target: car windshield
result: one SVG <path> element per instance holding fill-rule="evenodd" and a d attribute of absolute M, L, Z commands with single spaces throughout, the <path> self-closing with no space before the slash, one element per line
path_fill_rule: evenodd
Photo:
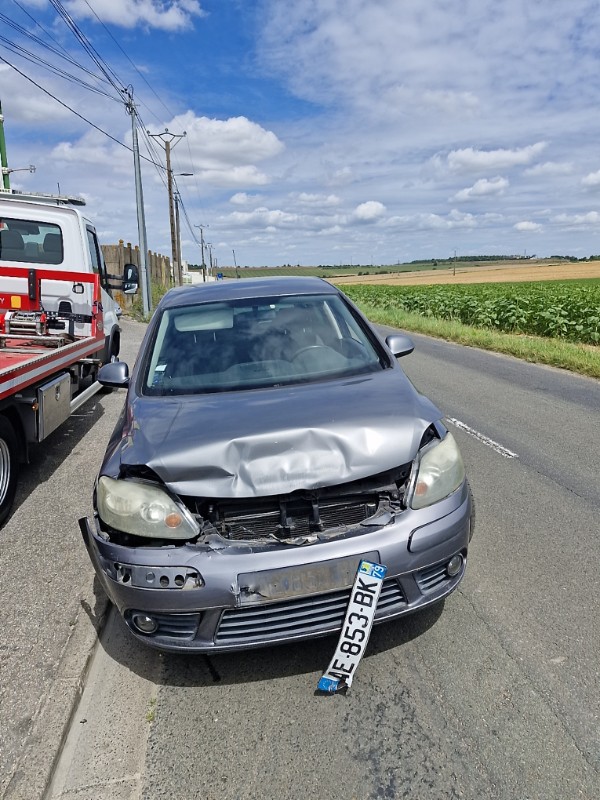
<path fill-rule="evenodd" d="M 340 296 L 330 295 L 290 296 L 235 300 L 169 308 L 162 312 L 143 376 L 143 394 L 166 395 L 231 391 L 325 380 L 362 374 L 388 367 L 385 356 Z"/>

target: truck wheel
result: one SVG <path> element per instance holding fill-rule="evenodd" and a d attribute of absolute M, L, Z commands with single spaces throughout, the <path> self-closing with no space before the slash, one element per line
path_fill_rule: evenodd
<path fill-rule="evenodd" d="M 16 491 L 19 467 L 18 448 L 17 437 L 10 422 L 4 417 L 0 416 L 0 526 L 4 523 L 11 510 Z"/>
<path fill-rule="evenodd" d="M 109 336 L 105 337 L 105 346 L 100 355 L 103 365 L 117 359 L 120 351 L 120 330 L 116 325 L 112 330 Z"/>

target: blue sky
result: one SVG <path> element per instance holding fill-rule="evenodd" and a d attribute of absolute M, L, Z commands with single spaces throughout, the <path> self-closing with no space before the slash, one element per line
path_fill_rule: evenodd
<path fill-rule="evenodd" d="M 199 262 L 199 223 L 219 263 L 244 265 L 378 263 L 478 254 L 592 255 L 600 253 L 600 35 L 600 2 L 592 0 L 315 0 L 62 0 L 63 7 L 111 71 L 117 87 L 132 85 L 139 112 L 142 155 L 161 161 L 160 148 L 150 152 L 141 131 L 187 133 L 173 151 L 173 171 L 194 173 L 176 180 L 183 203 L 182 236 L 184 259 Z M 36 165 L 36 173 L 14 172 L 12 187 L 31 190 L 83 194 L 104 242 L 137 241 L 130 121 L 114 87 L 108 84 L 60 15 L 58 0 L 1 0 L 0 11 L 0 87 L 10 168 Z M 149 247 L 170 254 L 168 203 L 163 170 L 142 162 Z M 40 57 L 107 94 L 99 94 L 51 72 L 38 61 Z M 113 138 L 109 138 L 20 76 L 10 64 Z M 28 32 L 73 59 L 71 64 L 30 38 Z"/>

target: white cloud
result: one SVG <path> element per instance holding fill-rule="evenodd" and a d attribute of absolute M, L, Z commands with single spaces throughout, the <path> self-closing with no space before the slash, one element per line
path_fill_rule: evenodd
<path fill-rule="evenodd" d="M 290 214 L 279 209 L 271 210 L 265 207 L 261 207 L 249 212 L 234 212 L 228 215 L 227 219 L 222 221 L 228 221 L 237 226 L 249 228 L 253 229 L 259 227 L 266 228 L 271 227 L 275 230 L 281 227 L 289 227 L 298 223 L 298 216 L 294 214 Z"/>
<path fill-rule="evenodd" d="M 390 116 L 406 114 L 410 110 L 411 115 L 416 116 L 434 118 L 438 115 L 443 115 L 443 118 L 459 116 L 466 118 L 472 118 L 479 112 L 481 105 L 480 99 L 473 93 L 469 91 L 458 91 L 435 89 L 425 89 L 403 85 L 390 86 L 379 97 L 379 114 Z"/>
<path fill-rule="evenodd" d="M 262 186 L 268 184 L 271 179 L 265 172 L 258 169 L 256 163 L 272 158 L 284 151 L 284 145 L 274 133 L 242 116 L 223 120 L 196 116 L 191 110 L 177 116 L 166 126 L 170 131 L 186 133 L 187 146 L 179 145 L 179 149 L 172 148 L 172 161 L 175 171 L 193 172 L 199 183 L 203 182 L 218 187 L 231 187 Z"/>
<path fill-rule="evenodd" d="M 543 163 L 537 164 L 525 170 L 524 174 L 528 176 L 557 176 L 569 174 L 573 172 L 573 164 L 569 162 L 562 162 L 564 163 L 548 161 Z"/>
<path fill-rule="evenodd" d="M 332 186 L 343 186 L 349 184 L 353 179 L 353 171 L 348 165 L 335 170 L 327 176 L 327 185 Z"/>
<path fill-rule="evenodd" d="M 600 93 L 596 79 L 600 17 L 589 13 L 589 0 L 522 5 L 522 0 L 460 2 L 456 0 L 375 0 L 263 0 L 259 3 L 210 3 L 210 26 L 230 32 L 206 57 L 203 0 L 88 0 L 113 31 L 171 112 L 165 111 L 90 12 L 85 0 L 63 0 L 96 48 L 126 83 L 133 82 L 141 112 L 154 131 L 168 129 L 189 134 L 172 151 L 174 172 L 194 172 L 194 178 L 177 179 L 189 219 L 207 223 L 222 248 L 221 264 L 229 263 L 233 246 L 246 263 L 280 263 L 295 246 L 294 263 L 327 263 L 340 250 L 344 263 L 385 263 L 459 253 L 516 252 L 523 236 L 536 234 L 538 252 L 596 253 L 600 222 L 590 205 L 600 186 L 594 130 Z M 36 163 L 37 174 L 18 173 L 19 183 L 31 190 L 88 193 L 88 213 L 105 233 L 133 241 L 137 230 L 131 153 L 99 134 L 1 63 L 0 86 L 11 167 Z M 129 145 L 129 122 L 121 106 L 27 63 L 23 70 L 85 117 Z M 142 162 L 150 248 L 170 252 L 167 193 L 154 167 Z M 47 0 L 22 0 L 43 24 L 82 63 L 83 55 Z M 182 217 L 184 245 L 190 260 L 198 259 Z"/>
<path fill-rule="evenodd" d="M 243 192 L 238 192 L 230 198 L 229 202 L 235 205 L 251 205 L 261 201 L 261 195 L 255 194 L 250 194 Z"/>
<path fill-rule="evenodd" d="M 249 186 L 264 186 L 270 182 L 270 178 L 264 173 L 259 170 L 253 165 L 243 165 L 220 168 L 208 169 L 198 169 L 194 173 L 200 183 L 208 183 L 215 187 L 230 188 Z"/>
<path fill-rule="evenodd" d="M 415 214 L 390 217 L 385 221 L 384 226 L 390 228 L 400 228 L 404 230 L 436 230 L 441 231 L 465 228 L 466 229 L 472 229 L 478 227 L 479 223 L 477 217 L 472 214 L 460 212 L 455 208 L 448 215 L 444 216 L 433 213 L 419 213 Z"/>
<path fill-rule="evenodd" d="M 528 233 L 530 232 L 535 233 L 543 231 L 543 226 L 537 223 L 530 221 L 522 221 L 517 223 L 513 227 L 518 231 Z"/>
<path fill-rule="evenodd" d="M 93 130 L 86 133 L 75 142 L 65 141 L 61 142 L 54 147 L 50 157 L 58 163 L 76 165 L 84 164 L 103 168 L 107 168 L 111 171 L 117 168 L 129 167 L 132 163 L 132 153 L 107 139 L 100 132 Z"/>
<path fill-rule="evenodd" d="M 471 147 L 452 151 L 447 155 L 447 163 L 450 169 L 455 172 L 490 171 L 528 164 L 546 148 L 546 142 L 538 142 L 530 146 L 514 149 L 478 150 Z"/>
<path fill-rule="evenodd" d="M 85 0 L 66 0 L 64 4 L 71 15 L 78 19 L 89 19 L 93 22 L 97 22 L 96 14 L 105 24 L 112 24 L 127 28 L 134 28 L 139 26 L 172 31 L 182 30 L 191 25 L 194 17 L 203 17 L 205 13 L 197 0 L 94 0 L 92 9 L 92 3 L 88 4 Z"/>
<path fill-rule="evenodd" d="M 590 211 L 590 212 L 578 214 L 562 214 L 556 215 L 552 220 L 560 225 L 579 227 L 588 227 L 597 228 L 600 222 L 600 213 L 596 211 Z"/>
<path fill-rule="evenodd" d="M 284 146 L 275 134 L 243 116 L 229 118 L 224 120 L 197 116 L 190 110 L 175 117 L 167 127 L 171 130 L 178 132 L 185 131 L 192 156 L 201 166 L 214 167 L 252 163 L 273 157 L 283 152 Z"/>
<path fill-rule="evenodd" d="M 584 187 L 589 188 L 595 188 L 600 186 L 600 170 L 590 173 L 583 178 L 581 182 Z"/>
<path fill-rule="evenodd" d="M 498 176 L 491 179 L 479 179 L 473 186 L 463 189 L 456 193 L 452 199 L 458 202 L 466 202 L 474 198 L 492 196 L 502 194 L 509 185 L 509 181 L 502 177 Z"/>
<path fill-rule="evenodd" d="M 313 193 L 300 192 L 298 195 L 292 195 L 293 197 L 297 197 L 298 202 L 302 205 L 314 207 L 328 207 L 340 205 L 340 199 L 336 194 L 325 195 Z"/>
<path fill-rule="evenodd" d="M 354 210 L 353 215 L 356 220 L 363 222 L 372 222 L 382 217 L 386 210 L 385 205 L 378 201 L 367 201 L 357 206 Z"/>

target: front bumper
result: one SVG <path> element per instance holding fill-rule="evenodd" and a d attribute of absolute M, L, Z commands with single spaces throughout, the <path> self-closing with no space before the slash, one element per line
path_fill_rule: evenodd
<path fill-rule="evenodd" d="M 437 602 L 455 590 L 464 576 L 471 530 L 471 498 L 466 483 L 450 497 L 426 509 L 404 511 L 393 523 L 373 531 L 362 529 L 353 535 L 298 547 L 281 545 L 263 547 L 223 541 L 223 545 L 189 545 L 165 548 L 131 548 L 113 544 L 98 535 L 97 521 L 84 518 L 79 521 L 86 548 L 107 594 L 122 615 L 132 633 L 145 644 L 169 651 L 208 653 L 253 648 L 336 633 L 341 629 L 353 579 L 340 579 L 307 592 L 290 584 L 289 596 L 266 599 L 259 594 L 248 597 L 239 577 L 283 570 L 287 576 L 305 572 L 324 564 L 348 563 L 363 557 L 379 560 L 388 570 L 375 618 L 376 624 L 408 614 Z M 154 618 L 157 627 L 153 633 L 142 633 L 134 623 L 139 613 Z M 457 574 L 450 576 L 447 571 L 448 561 L 458 554 L 462 560 Z"/>

